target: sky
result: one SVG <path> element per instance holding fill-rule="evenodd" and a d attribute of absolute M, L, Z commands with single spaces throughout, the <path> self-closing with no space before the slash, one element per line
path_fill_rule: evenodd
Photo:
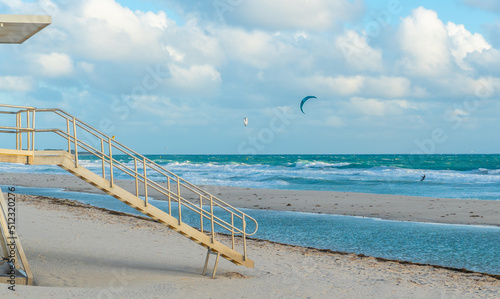
<path fill-rule="evenodd" d="M 0 45 L 0 103 L 62 109 L 141 153 L 151 154 L 435 154 L 500 153 L 500 2 L 492 0 L 389 0 L 385 1 L 367 0 L 118 0 L 0 0 L 0 14 L 22 14 L 51 15 L 53 23 L 21 45 Z M 305 96 L 317 96 L 305 103 L 303 114 L 298 105 Z M 48 116 L 36 121 L 56 126 Z M 52 147 L 37 138 L 37 148 Z M 243 124 L 243 117 L 248 117 L 248 127 Z"/>

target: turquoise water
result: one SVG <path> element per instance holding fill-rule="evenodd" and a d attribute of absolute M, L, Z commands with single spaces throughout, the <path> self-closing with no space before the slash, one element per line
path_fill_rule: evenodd
<path fill-rule="evenodd" d="M 370 218 L 306 213 L 241 209 L 259 222 L 259 231 L 252 237 L 289 244 L 337 251 L 358 253 L 377 257 L 444 266 L 500 275 L 500 227 L 438 224 L 411 222 L 390 221 Z M 59 189 L 48 189 L 16 187 L 16 193 L 39 195 L 76 200 L 99 207 L 138 215 L 142 214 L 110 196 L 63 191 Z M 183 222 L 199 228 L 199 216 L 190 214 L 188 209 L 182 209 Z M 165 211 L 169 211 L 167 202 L 150 199 L 150 203 Z M 176 205 L 172 205 L 172 214 L 177 214 Z M 207 221 L 204 227 L 210 227 Z M 253 249 L 249 248 L 250 257 Z M 254 229 L 249 226 L 249 231 Z"/>
<path fill-rule="evenodd" d="M 500 155 L 253 155 L 249 156 L 241 155 L 146 155 L 152 160 L 195 184 L 202 185 L 215 185 L 278 189 L 339 191 L 435 197 L 500 200 Z M 0 164 L 0 172 L 31 172 L 68 174 L 58 167 L 41 166 L 28 168 L 23 165 Z M 102 172 L 99 160 L 92 156 L 79 156 L 82 160 L 80 164 L 98 173 Z M 133 163 L 128 157 L 117 157 L 133 169 Z M 115 172 L 117 178 L 130 178 L 125 175 Z M 421 178 L 425 173 L 426 179 L 421 182 Z"/>

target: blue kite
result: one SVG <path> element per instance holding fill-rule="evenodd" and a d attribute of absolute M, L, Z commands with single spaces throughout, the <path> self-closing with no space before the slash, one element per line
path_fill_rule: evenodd
<path fill-rule="evenodd" d="M 318 98 L 315 96 L 308 96 L 303 99 L 302 100 L 300 104 L 300 110 L 303 111 L 301 112 L 305 114 L 305 112 L 303 110 L 303 106 L 306 101 L 312 98 Z"/>

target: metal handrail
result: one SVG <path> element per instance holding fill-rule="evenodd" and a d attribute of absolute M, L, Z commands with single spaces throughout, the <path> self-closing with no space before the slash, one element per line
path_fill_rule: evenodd
<path fill-rule="evenodd" d="M 203 219 L 209 219 L 212 224 L 212 240 L 214 236 L 214 225 L 231 232 L 233 248 L 234 250 L 234 235 L 243 234 L 244 254 L 246 258 L 246 237 L 255 234 L 258 229 L 258 224 L 255 219 L 221 200 L 215 196 L 171 172 L 155 162 L 111 138 L 107 135 L 60 109 L 38 109 L 34 107 L 29 107 L 0 104 L 0 107 L 23 109 L 13 112 L 3 112 L 9 114 L 16 114 L 16 127 L 0 126 L 0 132 L 15 133 L 20 136 L 16 138 L 16 149 L 22 147 L 23 133 L 27 134 L 28 148 L 34 149 L 35 133 L 50 132 L 55 133 L 68 141 L 68 151 L 71 155 L 71 144 L 73 144 L 75 162 L 78 166 L 78 151 L 79 147 L 102 160 L 103 174 L 105 179 L 105 165 L 109 165 L 111 185 L 114 183 L 112 170 L 115 168 L 134 178 L 136 182 L 136 195 L 138 195 L 138 182 L 144 183 L 145 200 L 147 206 L 147 188 L 150 187 L 168 197 L 169 203 L 169 212 L 171 216 L 170 200 L 179 201 L 179 223 L 181 223 L 181 205 L 200 215 L 200 229 L 203 233 Z M 35 112 L 51 112 L 66 120 L 66 132 L 60 129 L 35 129 Z M 100 150 L 78 138 L 76 133 L 77 129 L 81 129 L 99 139 L 101 143 Z M 114 149 L 133 159 L 135 166 L 134 170 L 113 157 L 112 150 Z M 150 169 L 167 178 L 168 189 L 147 176 L 146 169 Z M 200 204 L 195 204 L 180 195 L 181 187 L 199 196 Z M 218 207 L 230 214 L 231 224 L 212 213 L 214 206 Z M 246 232 L 246 221 L 254 222 L 255 230 L 250 233 Z M 176 182 L 177 188 L 177 193 L 170 190 L 170 180 Z M 234 223 L 234 216 L 242 221 L 242 228 L 236 227 Z M 137 171 L 138 162 L 143 164 L 144 173 L 142 174 Z M 210 211 L 204 210 L 202 202 L 210 202 Z M 27 123 L 23 126 L 21 116 L 26 113 Z M 105 153 L 104 144 L 108 145 L 109 154 Z M 73 126 L 70 130 L 70 122 Z M 32 117 L 30 124 L 30 113 Z"/>
<path fill-rule="evenodd" d="M 171 172 L 155 162 L 115 140 L 111 139 L 112 144 L 113 142 L 113 147 L 125 153 L 131 157 L 136 156 L 146 160 L 151 164 L 161 169 L 161 170 L 169 174 L 162 174 L 166 176 L 172 175 L 174 178 L 178 178 L 185 184 L 183 187 L 191 186 L 190 191 L 197 192 L 193 190 L 191 188 L 198 190 L 198 192 L 205 193 L 206 199 L 210 196 L 217 201 L 219 201 L 228 207 L 236 210 L 238 209 L 228 204 L 209 193 L 204 190 Z M 95 129 L 81 120 L 77 119 L 75 120 L 92 130 L 88 130 L 79 124 L 79 127 L 85 130 L 93 135 L 98 138 L 106 137 L 106 139 L 110 139 L 107 135 Z M 39 109 L 36 111 L 43 112 L 54 112 L 62 117 L 67 119 L 72 117 L 70 114 L 60 109 L 57 108 L 53 109 Z M 94 133 L 90 131 L 93 130 L 102 136 L 101 137 Z M 133 154 L 126 153 L 128 151 Z M 64 113 L 67 117 L 63 116 Z M 158 171 L 157 169 L 154 170 Z"/>
<path fill-rule="evenodd" d="M 178 198 L 177 194 L 160 185 L 156 182 L 148 178 L 146 178 L 141 174 L 137 172 L 138 179 L 142 182 L 146 179 L 148 186 L 165 195 L 175 196 Z M 95 156 L 99 157 L 103 157 L 109 160 L 111 156 L 99 151 L 83 141 L 79 140 L 79 146 Z M 209 219 L 209 217 L 204 214 L 209 213 L 181 196 L 182 205 L 198 213 L 202 213 L 205 218 Z M 135 171 L 119 161 L 111 157 L 113 161 L 113 166 L 122 171 L 130 176 L 134 176 L 136 173 Z M 36 132 L 54 132 L 63 137 L 72 137 L 63 131 L 58 129 L 47 129 L 45 130 L 36 130 Z M 232 226 L 229 223 L 214 215 L 217 224 L 227 230 L 231 231 L 231 228 L 224 225 Z M 245 217 L 255 221 L 256 222 L 254 218 L 242 212 L 239 213 L 243 214 L 243 217 L 231 211 L 225 207 L 217 205 L 221 208 L 233 214 L 237 217 L 241 219 Z M 244 234 L 248 236 L 254 235 L 257 230 L 257 224 L 254 232 Z M 244 232 L 236 227 L 233 228 L 239 233 L 243 233 Z M 181 185 L 191 191 L 196 193 L 196 191 Z"/>
<path fill-rule="evenodd" d="M 13 108 L 23 109 L 28 110 L 34 110 L 37 108 L 28 106 L 12 105 L 4 104 L 0 104 L 0 107 Z"/>
<path fill-rule="evenodd" d="M 76 125 L 98 138 L 104 137 L 112 142 L 112 147 L 117 149 L 124 153 L 130 157 L 143 159 L 150 163 L 148 166 L 154 169 L 152 166 L 159 168 L 160 170 L 156 169 L 154 170 L 166 176 L 170 176 L 183 182 L 181 186 L 200 195 L 200 193 L 204 193 L 204 198 L 209 199 L 210 197 L 217 202 L 222 204 L 214 203 L 219 207 L 229 212 L 232 209 L 237 211 L 253 221 L 256 225 L 255 231 L 248 235 L 254 235 L 258 228 L 257 220 L 240 211 L 232 205 L 226 203 L 218 198 L 170 171 L 153 161 L 128 147 L 112 139 L 105 134 L 78 119 L 74 119 L 78 122 L 90 129 L 88 130 L 79 124 Z M 54 112 L 62 117 L 67 119 L 72 117 L 71 115 L 63 110 L 55 108 L 57 109 L 36 109 L 40 112 Z M 89 130 L 91 130 L 101 135 L 100 137 Z M 241 218 L 238 214 L 234 215 Z M 125 151 L 131 152 L 129 154 Z M 114 158 L 113 161 L 117 161 Z M 167 174 L 163 173 L 161 172 L 169 173 Z"/>

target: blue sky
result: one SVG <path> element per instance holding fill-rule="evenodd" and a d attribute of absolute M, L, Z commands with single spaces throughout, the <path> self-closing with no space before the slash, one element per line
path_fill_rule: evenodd
<path fill-rule="evenodd" d="M 500 50 L 500 4 L 492 0 L 403 1 L 347 0 L 216 0 L 212 1 L 144 0 L 44 0 L 38 1 L 0 0 L 0 14 L 52 14 L 53 23 L 22 45 L 3 45 L 0 49 L 0 95 L 2 103 L 61 108 L 111 135 L 115 135 L 117 140 L 143 153 L 174 154 L 263 154 L 464 153 L 500 153 L 500 147 Z M 302 113 L 299 108 L 300 99 L 309 95 L 318 97 L 307 102 Z M 249 117 L 248 127 L 243 126 L 243 117 Z"/>

